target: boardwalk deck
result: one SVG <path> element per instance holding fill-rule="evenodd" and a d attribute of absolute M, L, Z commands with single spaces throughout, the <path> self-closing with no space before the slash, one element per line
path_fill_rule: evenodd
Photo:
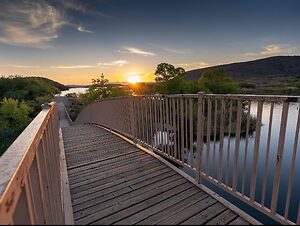
<path fill-rule="evenodd" d="M 63 128 L 63 133 L 69 180 L 74 214 L 75 224 L 195 224 L 249 224 L 246 220 L 206 193 L 156 158 L 148 154 L 115 135 L 103 129 L 88 125 L 80 125 Z"/>

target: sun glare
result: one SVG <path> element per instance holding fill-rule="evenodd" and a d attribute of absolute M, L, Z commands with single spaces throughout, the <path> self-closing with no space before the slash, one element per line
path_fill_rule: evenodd
<path fill-rule="evenodd" d="M 141 82 L 141 80 L 140 76 L 136 75 L 131 75 L 127 77 L 127 80 L 128 82 L 133 84 Z"/>

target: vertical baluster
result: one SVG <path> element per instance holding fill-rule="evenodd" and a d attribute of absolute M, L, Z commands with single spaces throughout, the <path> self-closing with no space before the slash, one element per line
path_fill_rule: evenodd
<path fill-rule="evenodd" d="M 170 129 L 169 127 L 170 131 L 169 129 L 170 137 L 170 152 L 172 153 L 170 153 L 173 158 L 174 156 L 174 141 L 173 137 L 174 139 L 173 135 L 174 133 L 172 127 L 173 129 L 172 112 L 173 112 L 172 109 L 172 100 L 169 96 L 168 100 L 169 104 L 169 123 Z"/>
<path fill-rule="evenodd" d="M 221 102 L 221 112 L 220 129 L 220 138 L 219 151 L 219 155 L 218 178 L 218 182 L 221 183 L 222 183 L 222 169 L 223 153 L 224 135 L 224 126 L 225 110 L 225 99 L 226 98 L 222 97 Z"/>
<path fill-rule="evenodd" d="M 228 138 L 227 151 L 226 168 L 226 188 L 228 188 L 229 178 L 229 168 L 230 152 L 230 148 L 231 136 L 231 132 L 232 116 L 232 112 L 233 102 L 231 98 L 230 100 L 229 114 L 228 131 Z"/>
<path fill-rule="evenodd" d="M 212 175 L 213 179 L 215 175 L 215 161 L 216 155 L 215 157 L 216 153 L 216 143 L 217 127 L 217 117 L 218 105 L 218 101 L 216 97 L 215 98 L 215 107 L 214 111 L 215 109 L 214 116 L 214 138 L 213 153 L 212 170 Z"/>
<path fill-rule="evenodd" d="M 233 191 L 235 192 L 237 188 L 237 184 L 238 170 L 238 161 L 239 157 L 240 141 L 241 125 L 242 109 L 242 105 L 241 100 L 238 100 L 238 104 L 236 126 L 236 134 L 235 151 L 234 162 L 233 179 Z"/>
<path fill-rule="evenodd" d="M 169 132 L 170 130 L 169 125 L 170 127 L 169 122 L 169 107 L 168 105 L 169 99 L 167 96 L 165 100 L 166 104 L 166 123 L 167 139 L 167 152 L 169 156 L 171 156 L 170 151 L 170 134 Z"/>
<path fill-rule="evenodd" d="M 294 142 L 292 159 L 290 171 L 288 183 L 287 197 L 286 199 L 285 212 L 284 216 L 286 220 L 288 218 L 289 208 L 291 196 L 292 189 L 293 183 L 295 163 L 297 151 L 298 141 L 299 136 L 300 118 L 300 110 L 298 110 L 298 116 L 295 133 Z"/>
<path fill-rule="evenodd" d="M 194 159 L 193 142 L 193 102 L 192 98 L 189 98 L 189 121 L 190 137 L 190 154 L 191 160 L 190 158 L 191 163 L 191 167 L 194 168 Z"/>
<path fill-rule="evenodd" d="M 180 119 L 181 127 L 180 125 L 181 131 L 181 147 L 182 163 L 186 162 L 185 161 L 184 156 L 184 110 L 183 97 L 181 97 L 180 100 L 180 109 L 181 121 Z"/>
<path fill-rule="evenodd" d="M 274 213 L 276 212 L 277 206 L 278 195 L 280 180 L 280 174 L 282 162 L 282 157 L 284 149 L 285 138 L 286 132 L 287 120 L 288 114 L 289 104 L 288 102 L 284 102 L 283 105 L 282 113 L 280 130 L 278 146 L 277 159 L 277 161 L 274 175 L 273 188 L 271 204 L 271 212 Z"/>
<path fill-rule="evenodd" d="M 157 103 L 157 97 L 154 97 L 154 107 L 155 123 L 155 131 L 154 135 L 155 143 L 154 145 L 157 149 L 158 143 L 158 118 Z"/>
<path fill-rule="evenodd" d="M 252 169 L 252 173 L 250 189 L 250 200 L 253 201 L 254 201 L 255 195 L 256 186 L 257 168 L 258 159 L 259 149 L 260 140 L 261 126 L 262 116 L 263 106 L 263 102 L 264 101 L 260 100 L 258 102 L 257 112 L 256 127 L 255 141 L 254 146 L 254 151 Z"/>
<path fill-rule="evenodd" d="M 247 120 L 246 131 L 245 143 L 244 156 L 243 169 L 242 186 L 242 193 L 244 196 L 245 186 L 246 175 L 247 161 L 248 150 L 249 136 L 250 121 L 251 113 L 251 101 L 249 101 L 248 104 Z"/>
<path fill-rule="evenodd" d="M 149 109 L 150 113 L 149 118 L 150 116 L 150 141 L 149 145 L 152 146 L 153 146 L 153 124 L 154 120 L 153 113 L 153 101 L 152 97 L 150 97 L 149 102 L 149 107 L 150 107 Z"/>
<path fill-rule="evenodd" d="M 188 137 L 188 102 L 187 98 L 184 98 L 185 108 L 184 113 L 185 111 L 185 140 L 186 154 L 187 160 L 186 160 L 188 165 L 190 166 L 191 164 L 189 162 L 189 158 L 188 158 L 190 151 L 189 152 Z"/>
<path fill-rule="evenodd" d="M 176 113 L 175 98 L 172 98 L 172 105 L 173 117 L 173 121 L 174 135 L 174 139 L 173 137 L 174 143 L 174 156 L 176 160 L 178 159 L 177 154 L 178 150 L 177 152 L 178 148 L 177 150 L 177 133 L 176 118 Z"/>
<path fill-rule="evenodd" d="M 203 132 L 204 118 L 203 105 L 203 101 L 205 96 L 204 93 L 199 93 L 198 96 L 198 105 L 197 124 L 197 170 L 196 181 L 199 183 L 201 183 L 201 166 L 202 160 L 203 142 Z"/>
<path fill-rule="evenodd" d="M 167 138 L 168 140 L 167 134 L 166 119 L 166 101 L 167 97 L 164 97 L 163 104 L 163 123 L 164 137 L 163 135 L 164 139 L 164 153 L 167 154 L 168 154 L 168 149 Z"/>
<path fill-rule="evenodd" d="M 39 144 L 38 145 L 38 149 L 36 153 L 38 178 L 39 180 L 39 184 L 41 192 L 43 206 L 43 210 L 45 218 L 43 223 L 46 224 L 51 224 L 52 212 L 51 206 L 50 203 L 50 196 L 49 191 L 48 180 L 45 166 L 43 150 L 44 148 L 43 142 L 44 143 L 43 139 L 45 139 L 43 135 L 42 137 Z"/>
<path fill-rule="evenodd" d="M 150 142 L 149 135 L 150 124 L 149 119 L 149 101 L 148 97 L 145 97 L 145 119 L 146 123 L 145 124 L 146 136 L 146 140 L 147 146 Z"/>
<path fill-rule="evenodd" d="M 162 114 L 163 116 L 162 111 L 162 107 L 163 103 L 162 105 L 163 98 L 160 98 L 160 137 L 161 151 L 164 152 L 164 148 L 163 135 L 163 123 Z"/>
<path fill-rule="evenodd" d="M 181 161 L 181 147 L 180 132 L 180 111 L 179 98 L 176 98 L 176 102 L 177 118 L 177 138 L 176 136 L 177 142 L 178 158 L 179 161 Z"/>
<path fill-rule="evenodd" d="M 206 142 L 206 176 L 209 176 L 209 170 L 210 166 L 209 162 L 210 156 L 210 145 L 211 129 L 211 99 L 209 96 L 207 99 L 208 108 L 207 117 L 207 121 Z"/>
<path fill-rule="evenodd" d="M 265 159 L 265 166 L 263 180 L 262 193 L 262 197 L 261 204 L 263 207 L 265 203 L 266 185 L 267 185 L 268 169 L 269 156 L 270 146 L 272 130 L 273 114 L 274 106 L 274 102 L 271 103 L 270 112 L 269 121 L 268 134 L 267 145 Z"/>

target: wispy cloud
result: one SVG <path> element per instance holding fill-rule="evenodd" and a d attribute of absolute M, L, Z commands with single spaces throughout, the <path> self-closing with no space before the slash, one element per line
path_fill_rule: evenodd
<path fill-rule="evenodd" d="M 88 64 L 80 65 L 76 64 L 72 65 L 64 65 L 50 66 L 50 68 L 55 69 L 83 69 L 94 68 L 101 67 L 103 69 L 111 67 L 116 67 L 116 66 L 120 67 L 125 65 L 129 63 L 125 60 L 122 60 L 120 59 L 115 61 L 109 62 L 100 62 L 96 64 Z"/>
<path fill-rule="evenodd" d="M 196 62 L 182 63 L 174 64 L 178 67 L 184 67 L 184 68 L 189 70 L 192 69 L 204 68 L 205 67 L 212 66 L 209 63 L 202 61 L 198 62 Z"/>
<path fill-rule="evenodd" d="M 93 68 L 97 67 L 94 65 L 61 65 L 57 66 L 51 66 L 51 68 L 58 69 L 82 69 Z"/>
<path fill-rule="evenodd" d="M 1 21 L 0 19 L 0 43 L 15 45 L 37 47 L 48 47 L 47 42 L 48 42 L 58 37 L 58 32 L 61 27 L 66 24 L 66 20 L 63 12 L 53 6 L 52 6 L 45 1 L 26 1 L 15 2 L 9 1 L 1 1 L 0 6 L 1 9 L 0 14 Z"/>
<path fill-rule="evenodd" d="M 146 56 L 155 56 L 156 54 L 152 52 L 150 52 L 136 48 L 132 47 L 124 47 L 125 51 L 126 50 L 130 53 L 141 55 Z"/>
<path fill-rule="evenodd" d="M 250 52 L 244 54 L 247 56 L 269 56 L 279 54 L 291 54 L 295 52 L 296 48 L 286 44 L 273 44 L 269 45 L 262 47 L 262 50 L 258 52 Z"/>
<path fill-rule="evenodd" d="M 115 60 L 117 61 L 107 62 L 99 62 L 97 65 L 101 67 L 105 67 L 118 66 L 123 66 L 129 63 L 125 60 Z"/>
<path fill-rule="evenodd" d="M 18 68 L 33 69 L 40 68 L 40 66 L 36 65 L 21 65 L 13 64 L 11 65 L 4 65 L 7 67 Z"/>
<path fill-rule="evenodd" d="M 38 0 L 33 1 L 27 0 L 21 1 L 0 1 L 0 43 L 18 46 L 22 46 L 42 48 L 50 47 L 49 42 L 59 37 L 62 27 L 67 26 L 71 26 L 75 27 L 77 31 L 82 32 L 93 33 L 93 32 L 74 20 L 67 14 L 67 10 L 75 10 L 85 14 L 89 11 L 79 3 L 72 0 L 70 1 L 65 1 L 53 2 Z"/>
<path fill-rule="evenodd" d="M 166 52 L 172 53 L 175 54 L 187 54 L 191 52 L 191 50 L 181 49 L 175 48 L 168 46 L 157 44 L 151 43 L 153 44 L 149 43 L 152 45 Z"/>
<path fill-rule="evenodd" d="M 87 29 L 82 26 L 78 26 L 77 29 L 78 31 L 82 32 L 91 33 L 95 33 L 92 31 Z"/>

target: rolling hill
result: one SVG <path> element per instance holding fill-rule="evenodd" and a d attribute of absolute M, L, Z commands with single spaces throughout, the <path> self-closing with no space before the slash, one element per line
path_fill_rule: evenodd
<path fill-rule="evenodd" d="M 300 56 L 273 56 L 275 57 L 270 57 L 251 61 L 234 63 L 214 66 L 200 69 L 191 70 L 186 73 L 185 79 L 190 80 L 197 80 L 201 77 L 201 73 L 207 70 L 220 69 L 224 69 L 227 75 L 228 75 L 235 79 L 240 80 L 254 80 L 258 79 L 260 81 L 265 80 L 270 78 L 277 79 L 285 77 L 296 77 L 300 76 Z"/>

